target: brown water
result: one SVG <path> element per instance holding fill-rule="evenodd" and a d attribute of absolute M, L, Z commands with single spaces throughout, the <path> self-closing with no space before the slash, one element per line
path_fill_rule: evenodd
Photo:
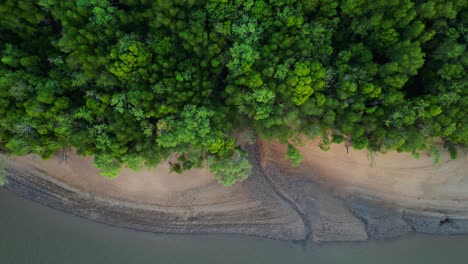
<path fill-rule="evenodd" d="M 0 188 L 0 264 L 7 264 L 101 264 L 110 263 L 114 264 L 151 263 L 169 264 L 173 263 L 208 264 L 214 263 L 225 264 L 264 263 L 269 264 L 283 263 L 288 264 L 300 263 L 393 264 L 437 264 L 468 264 L 468 236 L 436 236 L 418 235 L 408 236 L 402 239 L 383 241 L 373 241 L 357 243 L 332 243 L 317 245 L 308 243 L 304 245 L 272 240 L 233 235 L 173 235 L 144 233 L 107 226 L 60 212 L 21 198 L 8 191 Z"/>

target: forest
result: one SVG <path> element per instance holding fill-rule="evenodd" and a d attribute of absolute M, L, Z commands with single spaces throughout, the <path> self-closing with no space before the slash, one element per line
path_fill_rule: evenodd
<path fill-rule="evenodd" d="M 0 4 L 0 150 L 11 155 L 37 154 L 47 160 L 60 151 L 73 148 L 81 155 L 92 155 L 101 175 L 112 178 L 118 175 L 122 166 L 137 170 L 143 166 L 152 167 L 175 155 L 172 171 L 179 172 L 207 165 L 221 184 L 231 185 L 246 178 L 252 169 L 246 152 L 238 146 L 234 135 L 240 131 L 251 143 L 259 137 L 288 144 L 287 158 L 296 166 L 303 159 L 296 147 L 305 139 L 318 139 L 324 152 L 332 143 L 345 143 L 354 148 L 383 153 L 391 150 L 413 153 L 416 158 L 420 151 L 428 149 L 437 156 L 436 141 L 441 141 L 454 159 L 457 146 L 468 146 L 468 99 L 467 78 L 468 2 L 463 0 L 192 0 L 4 0 Z"/>

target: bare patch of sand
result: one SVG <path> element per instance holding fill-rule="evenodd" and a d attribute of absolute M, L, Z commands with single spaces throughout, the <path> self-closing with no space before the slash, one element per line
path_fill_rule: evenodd
<path fill-rule="evenodd" d="M 213 175 L 206 169 L 195 169 L 182 174 L 170 173 L 168 162 L 164 162 L 154 169 L 150 170 L 146 169 L 136 172 L 126 168 L 122 169 L 121 173 L 117 178 L 109 179 L 99 175 L 98 169 L 94 166 L 92 157 L 82 157 L 70 151 L 67 161 L 62 162 L 57 159 L 43 160 L 39 157 L 35 155 L 29 155 L 22 157 L 13 157 L 12 161 L 41 170 L 56 179 L 70 186 L 89 192 L 104 196 L 136 202 L 155 203 L 161 204 L 175 195 L 186 192 L 190 190 L 210 185 L 214 183 Z"/>

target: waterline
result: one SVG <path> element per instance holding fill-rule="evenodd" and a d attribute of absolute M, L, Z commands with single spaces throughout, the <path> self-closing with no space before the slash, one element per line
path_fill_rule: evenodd
<path fill-rule="evenodd" d="M 153 234 L 117 228 L 100 224 L 51 209 L 20 197 L 0 187 L 0 263 L 11 264 L 67 264 L 90 263 L 103 264 L 107 263 L 118 264 L 148 263 L 175 264 L 198 264 L 221 263 L 225 264 L 264 263 L 272 264 L 281 263 L 297 263 L 396 264 L 465 263 L 468 259 L 468 236 L 439 236 L 413 235 L 400 239 L 384 241 L 372 241 L 356 243 L 329 243 L 320 245 L 310 244 L 303 245 L 273 240 L 233 235 L 181 235 Z"/>

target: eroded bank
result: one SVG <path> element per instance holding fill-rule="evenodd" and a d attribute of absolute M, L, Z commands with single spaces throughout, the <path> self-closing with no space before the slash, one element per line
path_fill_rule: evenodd
<path fill-rule="evenodd" d="M 67 162 L 62 162 L 58 159 L 44 161 L 33 155 L 23 157 L 7 158 L 6 169 L 9 180 L 7 188 L 23 196 L 51 207 L 100 222 L 122 227 L 153 232 L 186 233 L 236 233 L 288 240 L 302 240 L 310 237 L 313 241 L 365 240 L 371 237 L 387 237 L 403 235 L 414 231 L 445 234 L 468 233 L 468 176 L 465 171 L 467 162 L 467 154 L 462 152 L 458 160 L 453 161 L 443 154 L 441 164 L 434 164 L 432 158 L 424 156 L 417 161 L 407 154 L 391 153 L 370 159 L 365 152 L 352 150 L 347 154 L 343 146 L 335 145 L 327 152 L 320 151 L 313 141 L 300 148 L 306 160 L 295 169 L 284 158 L 286 146 L 276 143 L 261 141 L 255 147 L 249 147 L 250 159 L 254 166 L 251 176 L 245 181 L 232 187 L 221 187 L 213 180 L 213 176 L 205 169 L 191 171 L 180 175 L 169 173 L 168 163 L 164 163 L 152 170 L 143 170 L 139 173 L 124 169 L 117 179 L 109 180 L 100 176 L 92 164 L 92 158 L 68 154 Z"/>

